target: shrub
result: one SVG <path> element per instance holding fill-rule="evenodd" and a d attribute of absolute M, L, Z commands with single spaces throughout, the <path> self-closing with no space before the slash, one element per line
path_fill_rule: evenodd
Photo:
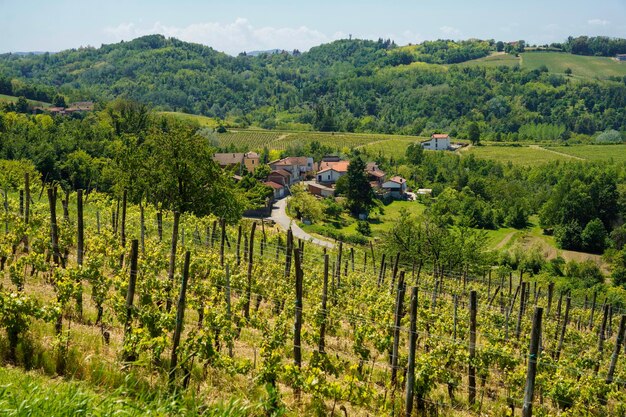
<path fill-rule="evenodd" d="M 596 138 L 596 142 L 599 143 L 603 144 L 614 143 L 620 143 L 623 141 L 622 136 L 618 131 L 611 129 L 612 130 L 607 130 L 602 133 Z"/>
<path fill-rule="evenodd" d="M 357 223 L 357 232 L 364 236 L 371 236 L 371 228 L 369 222 L 363 220 L 359 220 Z"/>

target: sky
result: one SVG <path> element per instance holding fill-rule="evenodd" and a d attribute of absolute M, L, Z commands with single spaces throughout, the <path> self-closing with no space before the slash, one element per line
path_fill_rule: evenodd
<path fill-rule="evenodd" d="M 350 36 L 367 39 L 391 38 L 401 45 L 435 39 L 461 39 L 476 38 L 508 41 L 523 39 L 532 45 L 563 41 L 570 35 L 626 37 L 626 0 L 527 0 L 521 1 L 499 0 L 312 0 L 306 1 L 294 0 L 260 1 L 230 0 L 226 1 L 198 0 L 80 0 L 0 0 L 0 52 L 57 51 L 84 46 L 99 46 L 156 33 L 186 41 L 204 44 L 233 55 L 243 51 L 278 49 L 305 51 L 314 46 Z"/>

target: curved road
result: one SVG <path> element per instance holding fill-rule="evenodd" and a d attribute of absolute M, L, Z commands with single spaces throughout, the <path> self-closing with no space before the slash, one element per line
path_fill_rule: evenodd
<path fill-rule="evenodd" d="M 288 230 L 291 226 L 292 232 L 294 237 L 311 243 L 329 248 L 333 248 L 334 244 L 328 241 L 316 238 L 310 235 L 300 228 L 295 221 L 288 216 L 286 212 L 286 206 L 287 202 L 290 197 L 287 197 L 275 202 L 272 208 L 272 212 L 270 218 L 283 229 Z"/>

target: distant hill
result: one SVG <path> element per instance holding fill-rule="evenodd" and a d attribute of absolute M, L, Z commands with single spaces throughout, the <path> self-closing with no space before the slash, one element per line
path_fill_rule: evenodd
<path fill-rule="evenodd" d="M 146 103 L 161 111 L 174 111 L 232 120 L 239 126 L 253 125 L 269 129 L 307 126 L 316 130 L 418 134 L 445 131 L 463 139 L 470 123 L 478 123 L 484 138 L 516 140 L 521 127 L 527 132 L 546 125 L 564 135 L 593 133 L 609 128 L 626 131 L 626 86 L 621 77 L 621 65 L 608 59 L 559 53 L 525 52 L 518 58 L 511 54 L 493 55 L 499 47 L 493 40 L 429 41 L 417 45 L 399 46 L 390 40 L 343 39 L 317 46 L 302 54 L 266 53 L 233 57 L 206 46 L 151 34 L 128 42 L 68 50 L 52 54 L 18 56 L 14 54 L 0 55 L 0 93 L 48 101 L 59 91 L 70 101 L 105 101 L 125 97 Z M 571 67 L 574 79 L 583 79 L 594 84 L 569 83 L 563 65 Z M 611 51 L 622 43 L 610 41 Z M 562 48 L 575 46 L 573 41 Z"/>

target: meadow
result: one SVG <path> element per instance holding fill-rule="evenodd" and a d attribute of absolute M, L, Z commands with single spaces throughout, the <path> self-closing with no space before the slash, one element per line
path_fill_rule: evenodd
<path fill-rule="evenodd" d="M 478 158 L 487 159 L 491 159 L 499 161 L 503 163 L 511 163 L 515 165 L 528 166 L 534 166 L 556 161 L 561 161 L 565 162 L 575 160 L 574 156 L 570 157 L 535 146 L 514 146 L 492 145 L 484 145 L 482 146 L 473 146 L 460 151 L 461 155 L 473 155 Z"/>
<path fill-rule="evenodd" d="M 592 161 L 605 161 L 612 160 L 618 162 L 626 163 L 626 144 L 619 144 L 615 145 L 589 145 L 567 146 L 563 146 L 549 147 L 548 149 Z"/>

